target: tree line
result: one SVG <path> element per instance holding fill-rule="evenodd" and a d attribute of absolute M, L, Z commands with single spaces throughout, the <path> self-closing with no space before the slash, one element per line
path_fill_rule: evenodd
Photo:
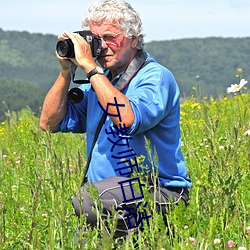
<path fill-rule="evenodd" d="M 197 97 L 208 96 L 212 96 L 216 98 L 226 93 L 226 88 L 232 84 L 237 83 L 240 78 L 250 79 L 250 38 L 230 38 L 210 37 L 201 39 L 196 38 L 160 41 L 154 41 L 145 44 L 146 51 L 160 63 L 167 67 L 174 75 L 178 83 L 183 98 L 193 95 Z M 17 111 L 25 107 L 30 107 L 35 113 L 39 115 L 39 111 L 46 93 L 55 80 L 60 69 L 60 65 L 57 61 L 55 54 L 55 47 L 58 39 L 54 35 L 13 31 L 0 30 L 0 120 L 4 119 L 5 113 L 8 109 L 11 111 Z"/>

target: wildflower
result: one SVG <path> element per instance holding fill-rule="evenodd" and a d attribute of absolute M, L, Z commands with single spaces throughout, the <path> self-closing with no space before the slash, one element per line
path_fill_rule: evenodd
<path fill-rule="evenodd" d="M 235 244 L 233 240 L 229 240 L 228 243 L 228 248 L 234 248 Z"/>
<path fill-rule="evenodd" d="M 197 185 L 201 185 L 202 184 L 201 180 L 197 180 L 196 183 Z"/>
<path fill-rule="evenodd" d="M 42 215 L 42 216 L 45 222 L 46 221 L 48 220 L 48 214 L 44 212 Z"/>
<path fill-rule="evenodd" d="M 250 234 L 250 227 L 249 225 L 246 229 L 246 232 L 249 236 Z"/>
<path fill-rule="evenodd" d="M 245 137 L 246 136 L 250 136 L 250 130 L 248 130 L 244 132 Z"/>
<path fill-rule="evenodd" d="M 219 146 L 219 150 L 224 150 L 224 146 L 220 145 L 222 146 Z"/>
<path fill-rule="evenodd" d="M 243 72 L 243 68 L 241 67 L 240 67 L 237 69 L 238 73 L 242 73 Z"/>
<path fill-rule="evenodd" d="M 13 185 L 12 187 L 12 191 L 15 192 L 17 189 L 17 185 Z"/>
<path fill-rule="evenodd" d="M 217 238 L 215 239 L 214 240 L 214 244 L 220 244 L 221 242 L 222 241 L 218 238 Z"/>
<path fill-rule="evenodd" d="M 192 103 L 191 106 L 192 109 L 201 109 L 201 107 L 199 103 Z"/>
<path fill-rule="evenodd" d="M 192 237 L 189 238 L 189 239 L 192 245 L 195 245 L 196 243 L 196 239 Z"/>
<path fill-rule="evenodd" d="M 239 91 L 245 86 L 248 81 L 244 80 L 246 79 L 241 79 L 240 83 L 238 84 L 231 84 L 231 86 L 227 88 L 227 93 L 234 93 Z"/>
<path fill-rule="evenodd" d="M 240 250 L 247 250 L 246 247 L 241 246 L 237 249 Z"/>

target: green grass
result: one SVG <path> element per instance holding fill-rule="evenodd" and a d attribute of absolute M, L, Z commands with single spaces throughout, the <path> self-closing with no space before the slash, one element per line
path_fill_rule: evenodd
<path fill-rule="evenodd" d="M 135 240 L 139 249 L 228 249 L 228 240 L 234 240 L 236 250 L 240 245 L 250 249 L 250 236 L 245 232 L 250 223 L 250 137 L 246 133 L 250 128 L 250 94 L 246 94 L 239 96 L 234 96 L 228 99 L 212 100 L 202 100 L 190 99 L 185 101 L 181 106 L 181 123 L 183 144 L 182 148 L 193 183 L 193 187 L 190 192 L 191 202 L 186 208 L 181 204 L 172 208 L 167 216 L 170 223 L 168 227 L 164 225 L 162 216 L 149 209 L 154 207 L 153 203 L 148 197 L 144 198 L 149 202 L 148 208 L 151 212 L 152 218 L 149 225 L 144 227 L 144 231 L 135 238 L 135 232 L 131 232 L 127 240 L 122 242 L 118 249 L 135 249 Z M 0 124 L 0 249 L 80 249 L 77 243 L 73 240 L 77 226 L 85 225 L 84 215 L 80 221 L 74 216 L 71 198 L 79 188 L 82 180 L 83 169 L 85 165 L 85 144 L 84 135 L 76 134 L 51 134 L 40 131 L 38 118 L 33 115 L 29 109 L 17 113 L 6 113 L 6 121 Z M 101 230 L 90 229 L 87 234 L 88 239 L 86 249 L 112 249 L 115 243 L 102 227 L 99 221 Z M 116 220 L 108 220 L 112 233 L 115 227 Z M 221 239 L 219 244 L 214 243 L 214 239 Z"/>

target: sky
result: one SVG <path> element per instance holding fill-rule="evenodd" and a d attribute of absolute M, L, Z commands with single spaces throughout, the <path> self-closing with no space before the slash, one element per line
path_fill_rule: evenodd
<path fill-rule="evenodd" d="M 141 16 L 145 38 L 145 42 L 189 38 L 222 37 L 250 37 L 250 0 L 127 0 Z M 27 31 L 31 33 L 38 33 L 59 35 L 66 30 L 71 31 L 75 31 L 81 29 L 81 22 L 83 18 L 87 13 L 89 5 L 95 0 L 4 0 L 0 0 L 0 28 L 6 30 Z"/>

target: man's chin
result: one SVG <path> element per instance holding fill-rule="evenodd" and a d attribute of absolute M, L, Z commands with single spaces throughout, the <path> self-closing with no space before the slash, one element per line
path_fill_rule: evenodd
<path fill-rule="evenodd" d="M 98 59 L 99 64 L 104 68 L 107 69 L 109 69 L 113 66 L 112 63 L 104 58 L 99 58 L 101 59 Z"/>

